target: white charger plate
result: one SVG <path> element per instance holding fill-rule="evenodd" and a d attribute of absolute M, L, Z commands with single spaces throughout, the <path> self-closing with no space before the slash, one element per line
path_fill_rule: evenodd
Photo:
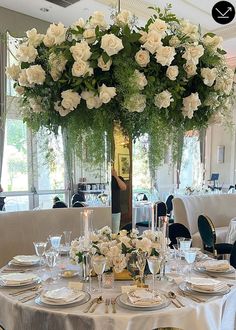
<path fill-rule="evenodd" d="M 58 303 L 46 300 L 41 296 L 37 297 L 35 300 L 36 304 L 49 307 L 70 307 L 74 305 L 82 305 L 86 303 L 91 299 L 91 295 L 88 292 L 82 291 L 84 295 L 79 297 L 75 300 L 70 302 L 65 303 Z"/>
<path fill-rule="evenodd" d="M 25 282 L 21 282 L 13 284 L 9 284 L 5 283 L 2 281 L 0 281 L 0 287 L 19 287 L 28 286 L 41 283 L 41 279 L 38 277 L 34 280 Z"/>
<path fill-rule="evenodd" d="M 208 291 L 200 289 L 195 289 L 191 288 L 191 286 L 186 282 L 181 282 L 179 285 L 179 289 L 184 292 L 191 293 L 189 292 L 193 293 L 198 294 L 196 293 L 201 293 L 201 294 L 213 296 L 224 295 L 230 292 L 230 288 L 227 286 L 221 290 L 217 291 Z"/>
<path fill-rule="evenodd" d="M 132 304 L 129 299 L 127 293 L 123 293 L 117 297 L 117 304 L 121 307 L 133 310 L 151 311 L 154 310 L 162 309 L 166 307 L 170 304 L 170 300 L 164 296 L 162 295 L 160 295 L 162 299 L 162 302 L 148 306 L 144 305 L 143 306 Z"/>
<path fill-rule="evenodd" d="M 194 268 L 194 271 L 201 273 L 207 273 L 216 274 L 221 275 L 219 274 L 225 275 L 233 273 L 235 271 L 233 267 L 231 265 L 230 268 L 228 270 L 224 271 L 210 270 L 205 270 L 207 269 L 203 266 L 197 266 L 197 264 Z"/>

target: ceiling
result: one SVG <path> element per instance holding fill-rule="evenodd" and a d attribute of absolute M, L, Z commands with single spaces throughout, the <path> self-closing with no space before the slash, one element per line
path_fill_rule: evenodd
<path fill-rule="evenodd" d="M 212 31 L 224 37 L 224 47 L 228 52 L 228 58 L 236 57 L 236 18 L 230 23 L 225 25 L 221 25 L 215 22 L 211 15 L 211 9 L 218 0 L 198 0 L 198 3 L 194 0 L 120 0 L 121 4 L 121 9 L 127 9 L 129 10 L 138 17 L 139 24 L 142 25 L 153 11 L 147 8 L 150 6 L 155 6 L 164 7 L 167 3 L 171 3 L 173 7 L 173 12 L 177 14 L 177 16 L 188 19 L 195 24 L 200 24 L 203 32 Z M 117 7 L 117 0 L 81 0 L 65 8 L 59 6 L 45 0 L 0 0 L 0 6 L 50 22 L 61 22 L 68 25 L 76 21 L 79 17 L 88 18 L 94 11 L 98 10 L 104 12 L 107 20 L 110 20 L 110 16 L 113 9 Z M 230 0 L 231 4 L 236 8 L 236 0 Z M 40 10 L 42 8 L 47 8 L 47 12 Z M 30 2 L 34 4 L 29 5 Z"/>

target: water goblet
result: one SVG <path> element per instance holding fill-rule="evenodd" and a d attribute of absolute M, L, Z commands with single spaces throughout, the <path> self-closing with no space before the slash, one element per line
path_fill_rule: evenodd
<path fill-rule="evenodd" d="M 43 262 L 43 257 L 45 253 L 46 245 L 47 247 L 47 242 L 33 242 L 36 254 L 36 255 L 40 257 L 40 265 L 41 267 L 43 263 L 42 260 Z"/>
<path fill-rule="evenodd" d="M 152 273 L 153 277 L 153 299 L 155 296 L 155 277 L 156 275 L 160 270 L 162 259 L 160 256 L 150 256 L 147 260 L 150 272 Z"/>
<path fill-rule="evenodd" d="M 51 249 L 49 251 L 48 249 L 45 253 L 46 262 L 50 270 L 50 278 L 51 282 L 55 282 L 54 281 L 52 270 L 56 265 L 58 254 L 59 254 L 57 250 Z"/>
<path fill-rule="evenodd" d="M 49 237 L 51 244 L 52 248 L 57 251 L 59 251 L 60 247 L 61 237 L 63 236 L 59 235 L 50 235 Z"/>
<path fill-rule="evenodd" d="M 185 238 L 185 239 L 180 241 L 180 249 L 183 253 L 184 255 L 185 250 L 186 250 L 190 249 L 192 241 L 192 239 L 190 238 Z"/>
<path fill-rule="evenodd" d="M 137 254 L 137 256 L 136 265 L 139 271 L 140 277 L 140 286 L 143 287 L 144 285 L 144 272 L 146 264 L 147 253 L 142 251 L 138 251 Z"/>
<path fill-rule="evenodd" d="M 105 257 L 100 255 L 101 256 L 93 256 L 92 259 L 93 268 L 95 272 L 98 276 L 98 291 L 101 292 L 102 292 L 102 275 L 105 270 L 106 264 L 106 259 Z"/>
<path fill-rule="evenodd" d="M 188 267 L 188 272 L 187 281 L 191 281 L 191 276 L 192 266 L 196 258 L 197 253 L 197 249 L 191 248 L 184 250 L 184 253 L 185 259 L 187 262 L 189 266 Z"/>
<path fill-rule="evenodd" d="M 65 247 L 68 255 L 69 257 L 70 245 L 71 241 L 71 237 L 72 231 L 63 231 L 64 237 L 64 241 Z"/>

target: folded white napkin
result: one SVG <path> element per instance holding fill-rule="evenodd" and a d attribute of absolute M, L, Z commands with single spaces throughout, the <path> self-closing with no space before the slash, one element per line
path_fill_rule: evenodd
<path fill-rule="evenodd" d="M 84 292 L 81 291 L 77 292 L 71 289 L 66 287 L 62 287 L 62 288 L 51 290 L 44 292 L 42 296 L 47 300 L 51 302 L 59 302 L 57 303 L 64 302 L 70 302 L 76 300 L 81 297 L 81 299 L 84 295 Z"/>
<path fill-rule="evenodd" d="M 13 260 L 15 263 L 26 264 L 38 263 L 40 260 L 40 258 L 38 256 L 34 255 L 18 255 L 14 257 L 13 256 Z"/>
<path fill-rule="evenodd" d="M 207 270 L 205 271 L 210 271 L 221 272 L 228 271 L 230 269 L 230 265 L 228 261 L 226 260 L 209 260 L 204 262 L 203 267 Z"/>
<path fill-rule="evenodd" d="M 198 290 L 198 289 L 209 292 L 215 292 L 223 290 L 226 286 L 225 283 L 222 282 L 214 279 L 204 278 L 193 278 L 187 282 L 190 284 L 191 289 L 195 289 Z"/>
<path fill-rule="evenodd" d="M 0 280 L 3 281 L 4 284 L 9 285 L 16 285 L 22 283 L 24 284 L 31 283 L 34 281 L 36 281 L 38 279 L 37 275 L 36 275 L 32 273 L 12 273 L 10 274 L 5 274 L 0 276 Z"/>
<path fill-rule="evenodd" d="M 160 304 L 162 301 L 162 299 L 157 293 L 154 298 L 153 295 L 152 291 L 151 291 L 147 289 L 137 289 L 137 290 L 130 292 L 127 293 L 129 299 L 132 304 L 137 305 L 147 306 L 155 304 Z"/>

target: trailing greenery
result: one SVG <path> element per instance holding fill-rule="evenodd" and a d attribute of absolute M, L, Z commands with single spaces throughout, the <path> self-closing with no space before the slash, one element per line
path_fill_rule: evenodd
<path fill-rule="evenodd" d="M 146 133 L 150 134 L 150 159 L 152 165 L 159 165 L 164 158 L 167 149 L 171 146 L 173 160 L 177 161 L 182 149 L 182 138 L 185 131 L 206 128 L 210 122 L 219 122 L 224 116 L 228 116 L 233 90 L 233 71 L 227 67 L 224 56 L 225 52 L 221 47 L 222 39 L 211 33 L 201 36 L 199 28 L 184 20 L 179 20 L 172 12 L 169 4 L 163 11 L 159 8 L 153 8 L 154 14 L 143 27 L 132 26 L 132 15 L 127 11 L 123 11 L 114 17 L 114 24 L 108 26 L 102 13 L 96 11 L 85 23 L 82 18 L 66 29 L 62 23 L 51 24 L 45 35 L 38 34 L 35 28 L 27 32 L 27 37 L 19 47 L 17 55 L 20 64 L 7 68 L 7 73 L 15 82 L 15 88 L 22 98 L 24 121 L 37 132 L 42 126 L 57 134 L 59 127 L 67 131 L 69 145 L 81 158 L 85 145 L 88 162 L 99 163 L 104 161 L 104 151 L 112 140 L 113 126 L 119 124 L 125 134 L 134 140 Z"/>

